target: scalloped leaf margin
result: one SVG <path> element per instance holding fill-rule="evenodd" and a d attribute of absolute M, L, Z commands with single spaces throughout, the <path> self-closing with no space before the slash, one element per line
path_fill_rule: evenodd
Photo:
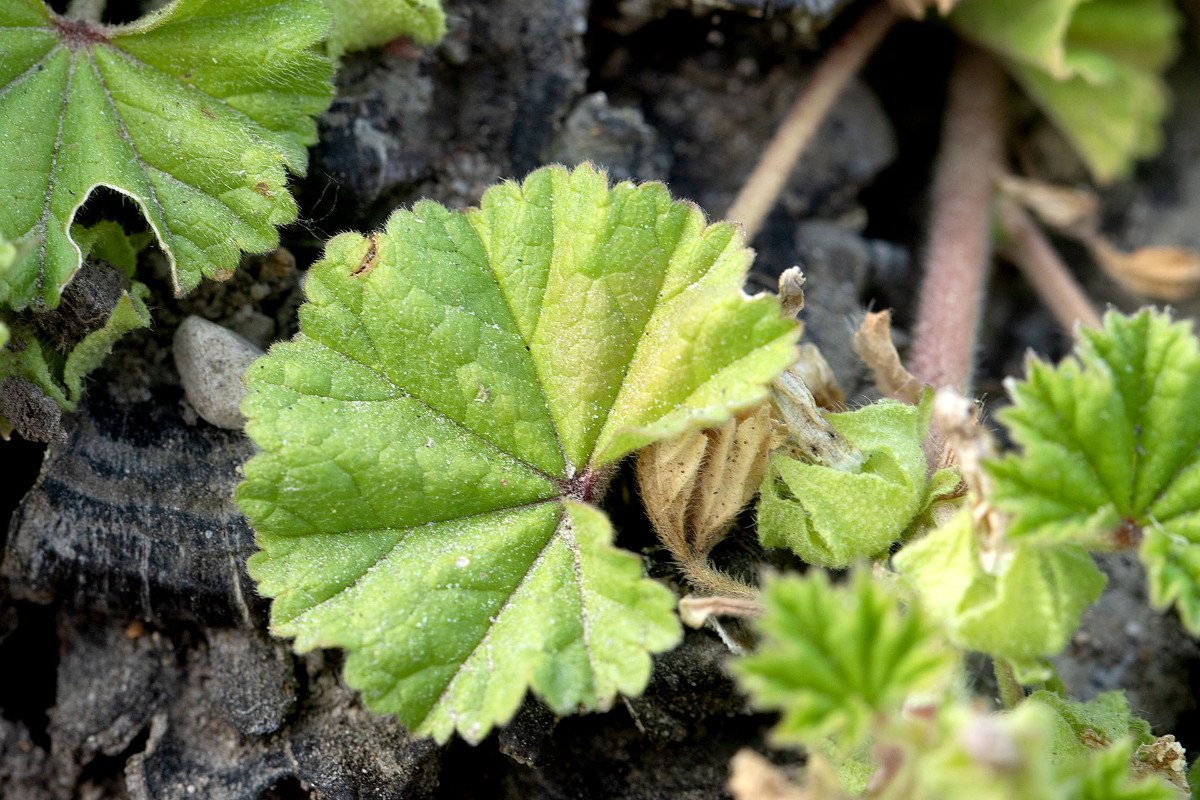
<path fill-rule="evenodd" d="M 16 243 L 37 243 L 2 279 L 0 293 L 15 310 L 32 305 L 56 308 L 62 289 L 81 265 L 82 251 L 70 232 L 75 216 L 94 190 L 102 186 L 129 197 L 138 207 L 171 263 L 174 288 L 181 295 L 196 285 L 202 276 L 220 278 L 236 269 L 240 251 L 267 252 L 278 245 L 276 226 L 295 220 L 298 209 L 286 186 L 288 175 L 305 173 L 306 147 L 317 141 L 314 119 L 332 100 L 331 60 L 312 49 L 329 33 L 330 17 L 322 0 L 179 0 L 125 26 L 108 26 L 63 18 L 37 0 L 11 0 L 0 7 L 0 140 L 21 158 L 0 160 L 0 194 L 16 199 L 0 218 L 0 234 Z"/>
<path fill-rule="evenodd" d="M 479 209 L 455 213 L 429 201 L 393 214 L 382 234 L 337 236 L 309 273 L 299 335 L 275 347 L 248 370 L 247 431 L 263 450 L 246 465 L 237 501 L 253 523 L 261 550 L 249 564 L 261 591 L 272 598 L 272 631 L 295 638 L 298 651 L 334 645 L 348 649 L 346 677 L 375 711 L 396 713 L 408 728 L 444 741 L 456 730 L 472 743 L 512 717 L 529 688 L 557 713 L 610 707 L 618 693 L 637 694 L 649 679 L 651 654 L 674 646 L 680 635 L 670 591 L 643 576 L 637 557 L 613 547 L 609 519 L 594 506 L 619 459 L 647 443 L 718 423 L 765 400 L 768 383 L 793 360 L 798 332 L 771 297 L 748 298 L 739 289 L 752 256 L 734 224 L 707 225 L 699 208 L 671 200 L 662 184 L 607 184 L 607 175 L 585 164 L 572 171 L 552 166 L 488 190 Z"/>

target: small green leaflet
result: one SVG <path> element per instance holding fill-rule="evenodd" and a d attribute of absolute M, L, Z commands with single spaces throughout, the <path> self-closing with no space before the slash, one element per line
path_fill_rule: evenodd
<path fill-rule="evenodd" d="M 1030 358 L 1025 380 L 1006 384 L 1015 404 L 999 415 L 1023 451 L 987 466 L 996 484 L 992 501 L 1015 516 L 1007 535 L 1042 542 L 1077 541 L 1095 549 L 1120 549 L 1140 545 L 1139 554 L 1149 571 L 1151 601 L 1160 608 L 1175 603 L 1189 631 L 1200 632 L 1200 348 L 1190 322 L 1172 322 L 1169 313 L 1145 310 L 1131 317 L 1109 312 L 1102 331 L 1083 328 L 1073 356 L 1054 367 Z"/>
<path fill-rule="evenodd" d="M 336 645 L 349 650 L 345 676 L 375 711 L 396 713 L 409 729 L 445 741 L 455 730 L 474 743 L 511 717 L 530 688 L 557 713 L 609 707 L 618 693 L 640 693 L 650 675 L 650 654 L 670 648 L 681 636 L 669 590 L 644 577 L 637 557 L 612 547 L 609 519 L 594 506 L 615 463 L 644 444 L 717 423 L 766 399 L 768 383 L 794 359 L 795 325 L 782 319 L 774 297 L 747 298 L 739 289 L 752 256 L 732 224 L 707 225 L 696 206 L 672 201 L 662 184 L 608 186 L 606 175 L 585 164 L 572 172 L 554 166 L 488 190 L 479 209 L 455 213 L 429 201 L 392 215 L 383 234 L 338 236 L 308 274 L 300 335 L 274 348 L 248 370 L 247 431 L 264 451 L 247 462 L 237 501 L 255 526 L 261 550 L 249 564 L 261 592 L 273 598 L 272 631 L 295 638 L 297 650 Z"/>
<path fill-rule="evenodd" d="M 1169 107 L 1168 91 L 1161 74 L 1178 50 L 1179 17 L 1170 0 L 962 0 L 949 18 L 961 32 L 999 54 L 1012 74 L 1068 138 L 1101 183 L 1128 175 L 1134 160 L 1155 154 L 1161 147 L 1160 127 Z"/>
<path fill-rule="evenodd" d="M 332 58 L 340 58 L 342 54 L 381 45 L 401 36 L 407 36 L 420 44 L 430 44 L 439 41 L 445 35 L 446 21 L 440 0 L 327 0 L 333 19 L 333 26 L 327 41 L 327 51 Z"/>
<path fill-rule="evenodd" d="M 899 709 L 911 693 L 932 688 L 951 674 L 957 659 L 940 634 L 934 621 L 916 605 L 901 611 L 899 594 L 886 584 L 871 577 L 869 570 L 857 569 L 847 586 L 831 586 L 824 572 L 813 569 L 802 578 L 791 576 L 768 581 L 762 598 L 766 611 L 759 625 L 765 637 L 759 651 L 732 664 L 735 673 L 757 707 L 781 710 L 783 716 L 772 734 L 781 742 L 820 745 L 833 736 L 839 750 L 850 752 L 866 740 L 874 725 Z"/>
<path fill-rule="evenodd" d="M 36 0 L 8 0 L 0 12 L 0 144 L 22 157 L 0 160 L 0 194 L 15 199 L 0 219 L 0 234 L 14 242 L 37 242 L 1 281 L 11 307 L 20 310 L 32 304 L 55 308 L 61 291 L 81 264 L 81 250 L 69 233 L 75 215 L 96 187 L 108 187 L 133 199 L 171 262 L 176 292 L 185 293 L 204 276 L 219 277 L 235 270 L 240 250 L 268 251 L 279 243 L 275 226 L 295 220 L 297 209 L 287 187 L 288 173 L 304 174 L 307 147 L 317 139 L 313 116 L 325 108 L 332 96 L 330 60 L 312 49 L 329 31 L 329 15 L 321 0 L 179 0 L 128 25 L 111 27 L 62 18 Z"/>
<path fill-rule="evenodd" d="M 886 399 L 851 412 L 826 414 L 827 421 L 865 456 L 861 471 L 850 472 L 798 460 L 781 451 L 772 454 L 770 470 L 761 487 L 758 511 L 758 533 L 764 547 L 787 547 L 810 564 L 841 568 L 858 559 L 876 556 L 900 539 L 932 501 L 957 486 L 957 473 L 941 469 L 930 482 L 927 478 L 927 465 L 922 446 L 929 427 L 932 393 L 928 392 L 919 407 Z"/>
<path fill-rule="evenodd" d="M 893 557 L 893 564 L 918 593 L 926 607 L 939 616 L 952 640 L 959 646 L 1010 660 L 1022 675 L 1032 677 L 1038 673 L 1041 659 L 1059 653 L 1079 625 L 1083 611 L 1100 596 L 1106 580 L 1086 551 L 1078 545 L 1069 543 L 1040 546 L 1030 543 L 1020 544 L 1006 556 L 996 574 L 985 572 L 980 563 L 970 508 L 962 509 L 948 522 L 907 545 Z"/>

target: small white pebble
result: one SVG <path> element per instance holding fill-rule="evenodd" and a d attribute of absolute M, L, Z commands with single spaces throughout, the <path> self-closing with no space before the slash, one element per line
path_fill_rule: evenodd
<path fill-rule="evenodd" d="M 247 394 L 242 378 L 246 368 L 264 352 L 239 335 L 219 325 L 194 315 L 186 318 L 177 330 L 174 339 L 174 359 L 188 401 L 200 417 L 217 427 L 229 429 L 240 429 L 246 421 L 239 409 L 240 402 Z"/>

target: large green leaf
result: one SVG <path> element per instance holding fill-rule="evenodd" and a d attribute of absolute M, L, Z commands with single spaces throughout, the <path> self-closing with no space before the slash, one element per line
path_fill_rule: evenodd
<path fill-rule="evenodd" d="M 793 359 L 796 331 L 771 297 L 747 298 L 739 289 L 751 256 L 733 224 L 706 225 L 697 207 L 672 201 L 661 184 L 607 186 L 606 176 L 585 164 L 574 171 L 550 167 L 487 191 L 478 210 L 459 214 L 427 201 L 392 215 L 383 234 L 337 236 L 308 275 L 300 332 L 248 370 L 247 431 L 264 451 L 247 463 L 237 500 L 256 528 L 261 549 L 249 566 L 263 593 L 273 598 L 272 629 L 304 650 L 323 645 L 348 648 L 347 678 L 376 710 L 397 713 L 406 726 L 444 740 L 455 730 L 473 742 L 513 714 L 529 687 L 558 713 L 609 706 L 618 692 L 639 693 L 650 673 L 649 653 L 669 648 L 680 636 L 668 590 L 642 577 L 638 559 L 612 547 L 609 522 L 593 505 L 618 459 L 646 443 L 717 423 L 767 397 L 766 384 Z"/>
<path fill-rule="evenodd" d="M 313 115 L 324 109 L 332 96 L 330 60 L 311 49 L 328 32 L 329 16 L 321 0 L 179 0 L 129 25 L 113 27 L 62 18 L 36 0 L 7 0 L 0 7 L 0 140 L 18 157 L 0 159 L 0 195 L 10 198 L 0 222 L 0 234 L 15 242 L 32 241 L 37 245 L 0 280 L 13 308 L 22 309 L 32 303 L 56 307 L 61 290 L 81 264 L 81 249 L 70 233 L 74 217 L 95 189 L 106 186 L 133 199 L 170 260 L 176 292 L 186 292 L 203 276 L 225 276 L 236 267 L 240 250 L 267 251 L 278 245 L 276 226 L 296 219 L 296 205 L 287 188 L 288 173 L 304 173 L 307 146 L 317 140 Z"/>
<path fill-rule="evenodd" d="M 1055 367 L 1031 358 L 1026 380 L 1007 384 L 1015 405 L 999 415 L 1023 451 L 987 466 L 995 482 L 994 503 L 1015 515 L 1008 536 L 1046 541 L 1077 541 L 1098 549 L 1117 549 L 1141 545 L 1140 555 L 1149 567 L 1151 598 L 1159 607 L 1175 601 L 1189 629 L 1200 632 L 1200 393 L 1200 346 L 1189 322 L 1172 322 L 1169 313 L 1145 310 L 1130 318 L 1110 311 L 1102 331 L 1083 328 L 1074 355 Z"/>

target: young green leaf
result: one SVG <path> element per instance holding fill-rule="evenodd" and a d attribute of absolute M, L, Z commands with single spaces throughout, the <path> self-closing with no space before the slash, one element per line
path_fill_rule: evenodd
<path fill-rule="evenodd" d="M 8 303 L 17 310 L 32 304 L 55 308 L 63 288 L 81 264 L 82 250 L 69 233 L 76 214 L 94 190 L 105 186 L 134 200 L 170 261 L 175 290 L 182 295 L 202 278 L 226 275 L 236 267 L 239 250 L 268 251 L 278 244 L 276 226 L 296 219 L 296 205 L 287 188 L 287 173 L 304 173 L 307 146 L 316 140 L 315 116 L 331 99 L 331 62 L 311 48 L 329 31 L 329 14 L 320 0 L 179 0 L 128 25 L 114 27 L 61 17 L 37 0 L 10 0 L 0 11 L 0 141 L 19 157 L 0 160 L 0 195 L 15 199 L 0 218 L 0 234 L 15 242 L 37 242 L 0 282 Z"/>
<path fill-rule="evenodd" d="M 1045 545 L 1021 544 L 1008 554 L 995 575 L 982 570 L 970 510 L 965 508 L 945 524 L 905 546 L 892 560 L 896 567 L 913 586 L 926 606 L 939 615 L 952 639 L 962 647 L 1010 660 L 1027 675 L 1035 670 L 1038 659 L 1059 653 L 1079 625 L 1083 610 L 1098 598 L 1106 581 L 1084 548 L 1073 544 Z"/>
<path fill-rule="evenodd" d="M 401 36 L 407 36 L 420 44 L 433 44 L 445 35 L 446 21 L 440 0 L 327 0 L 333 19 L 333 26 L 327 41 L 327 51 L 333 59 L 340 58 L 342 54 L 381 45 Z"/>
<path fill-rule="evenodd" d="M 919 407 L 885 399 L 851 412 L 824 415 L 827 421 L 864 456 L 861 468 L 854 472 L 800 460 L 780 451 L 771 455 L 771 469 L 762 484 L 758 509 L 758 534 L 764 547 L 787 547 L 810 564 L 842 568 L 857 559 L 878 555 L 899 539 L 934 498 L 956 484 L 947 471 L 940 472 L 932 483 L 927 480 L 927 466 L 922 445 L 928 430 L 932 395 L 928 394 Z"/>
<path fill-rule="evenodd" d="M 298 650 L 337 645 L 349 650 L 345 677 L 377 712 L 395 712 L 410 729 L 444 740 L 456 730 L 473 743 L 515 712 L 529 687 L 558 713 L 610 706 L 618 692 L 638 693 L 650 675 L 650 654 L 671 647 L 680 636 L 670 591 L 642 576 L 638 559 L 613 547 L 607 517 L 593 506 L 618 460 L 644 444 L 721 421 L 766 399 L 766 384 L 794 358 L 795 325 L 782 319 L 773 297 L 748 298 L 739 290 L 751 256 L 733 224 L 707 225 L 696 206 L 672 201 L 662 184 L 608 186 L 605 174 L 585 164 L 572 172 L 556 166 L 486 191 L 479 209 L 460 214 L 428 201 L 392 215 L 383 234 L 338 236 L 308 274 L 300 332 L 248 370 L 247 431 L 264 451 L 247 463 L 237 500 L 257 531 L 261 549 L 249 566 L 272 605 L 272 630 L 295 638 Z"/>
<path fill-rule="evenodd" d="M 1124 692 L 1114 691 L 1102 693 L 1093 700 L 1084 702 L 1069 699 L 1053 692 L 1042 690 L 1031 694 L 1025 701 L 1046 706 L 1054 712 L 1056 719 L 1051 748 L 1057 761 L 1086 757 L 1097 748 L 1106 747 L 1130 736 L 1136 746 L 1154 740 L 1149 723 L 1131 714 Z"/>
<path fill-rule="evenodd" d="M 74 409 L 83 393 L 83 379 L 100 365 L 118 340 L 131 331 L 151 326 L 150 314 L 144 302 L 150 289 L 135 280 L 128 290 L 124 291 L 104 324 L 86 335 L 65 354 L 59 351 L 58 343 L 46 341 L 46 337 L 25 319 L 12 320 L 8 327 L 12 340 L 0 348 L 0 381 L 12 375 L 22 377 L 33 383 L 65 410 Z"/>
<path fill-rule="evenodd" d="M 840 750 L 851 752 L 869 736 L 874 719 L 899 710 L 908 695 L 934 686 L 952 670 L 956 661 L 933 622 L 919 606 L 901 610 L 899 596 L 884 583 L 873 579 L 867 570 L 858 569 L 848 585 L 832 587 L 824 573 L 816 569 L 802 578 L 791 576 L 768 581 L 762 594 L 766 612 L 759 624 L 765 638 L 757 653 L 734 662 L 733 670 L 758 707 L 781 710 L 783 717 L 773 733 L 780 741 L 816 745 L 833 736 Z"/>
<path fill-rule="evenodd" d="M 1007 383 L 1015 405 L 999 415 L 1023 451 L 987 466 L 996 484 L 992 501 L 1014 515 L 1008 536 L 1045 542 L 1078 541 L 1097 549 L 1115 549 L 1140 545 L 1140 556 L 1149 568 L 1151 599 L 1159 608 L 1175 602 L 1189 630 L 1200 632 L 1200 414 L 1195 413 L 1200 392 L 1200 347 L 1189 322 L 1172 322 L 1169 313 L 1145 310 L 1130 318 L 1110 311 L 1103 330 L 1083 329 L 1073 356 L 1054 367 L 1031 358 L 1026 379 Z"/>
<path fill-rule="evenodd" d="M 961 32 L 999 54 L 1013 75 L 1070 140 L 1098 180 L 1104 183 L 1128 174 L 1134 159 L 1154 154 L 1161 146 L 1160 126 L 1169 106 L 1167 87 L 1160 74 L 1176 53 L 1180 18 L 1168 0 L 962 0 L 949 18 Z"/>

